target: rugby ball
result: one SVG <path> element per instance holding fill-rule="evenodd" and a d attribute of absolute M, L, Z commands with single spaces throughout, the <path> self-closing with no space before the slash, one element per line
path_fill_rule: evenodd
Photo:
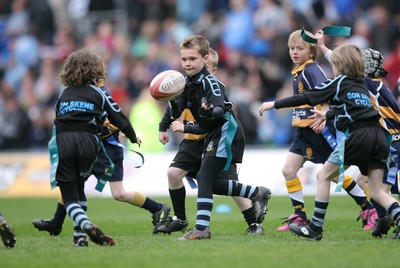
<path fill-rule="evenodd" d="M 175 70 L 168 70 L 160 73 L 151 80 L 150 87 L 150 93 L 153 98 L 159 101 L 168 101 L 173 99 L 180 95 L 183 91 L 185 87 L 185 78 L 182 73 Z"/>

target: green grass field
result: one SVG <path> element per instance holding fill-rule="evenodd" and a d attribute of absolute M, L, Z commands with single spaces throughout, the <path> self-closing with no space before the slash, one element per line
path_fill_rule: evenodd
<path fill-rule="evenodd" d="M 380 239 L 373 238 L 368 231 L 362 231 L 360 222 L 356 222 L 359 209 L 352 200 L 345 196 L 334 196 L 329 206 L 323 239 L 318 242 L 305 240 L 288 233 L 279 233 L 275 231 L 284 217 L 291 213 L 288 197 L 271 197 L 268 214 L 263 224 L 267 234 L 260 236 L 247 236 L 243 233 L 247 227 L 239 210 L 230 197 L 215 197 L 215 207 L 220 204 L 229 204 L 232 208 L 232 212 L 224 214 L 213 212 L 211 225 L 212 239 L 200 241 L 176 241 L 183 233 L 174 233 L 170 235 L 152 235 L 151 215 L 147 211 L 107 198 L 89 198 L 89 218 L 108 234 L 112 236 L 116 242 L 115 247 L 101 247 L 90 242 L 89 248 L 77 248 L 72 245 L 72 221 L 67 218 L 63 231 L 58 237 L 51 237 L 46 233 L 37 231 L 32 225 L 31 220 L 52 217 L 56 204 L 55 198 L 0 199 L 0 209 L 8 221 L 14 227 L 17 237 L 17 246 L 10 250 L 0 245 L 0 267 L 52 267 L 56 268 L 67 267 L 188 267 L 192 268 L 201 267 L 323 267 L 398 267 L 400 259 L 398 255 L 399 241 L 386 238 Z M 193 227 L 195 220 L 195 197 L 190 197 L 187 201 L 189 227 Z M 309 216 L 312 216 L 313 197 L 305 197 Z M 154 198 L 161 202 L 171 203 L 169 198 Z"/>

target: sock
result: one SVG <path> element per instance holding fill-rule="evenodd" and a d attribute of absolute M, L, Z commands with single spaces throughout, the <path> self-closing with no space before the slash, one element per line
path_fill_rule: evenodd
<path fill-rule="evenodd" d="M 256 196 L 258 192 L 257 186 L 251 186 L 244 184 L 237 182 L 239 181 L 227 180 L 218 180 L 213 183 L 213 193 L 219 195 L 234 196 L 238 196 L 247 198 L 251 198 Z"/>
<path fill-rule="evenodd" d="M 285 182 L 289 196 L 290 199 L 293 207 L 294 213 L 298 215 L 304 219 L 307 219 L 304 202 L 304 198 L 302 189 L 303 189 L 300 179 L 296 177 L 294 180 L 288 181 Z"/>
<path fill-rule="evenodd" d="M 145 201 L 142 207 L 142 208 L 147 210 L 153 214 L 160 210 L 162 208 L 162 204 L 155 201 L 147 197 L 146 197 Z"/>
<path fill-rule="evenodd" d="M 350 195 L 361 208 L 364 211 L 373 208 L 372 204 L 368 199 L 364 192 L 358 185 L 351 177 L 352 176 L 345 176 L 345 177 L 342 188 Z"/>
<path fill-rule="evenodd" d="M 243 211 L 242 212 L 242 213 L 246 222 L 248 225 L 249 227 L 252 223 L 256 223 L 256 219 L 254 207 L 253 206 L 248 209 Z"/>
<path fill-rule="evenodd" d="M 68 214 L 74 222 L 76 226 L 79 226 L 83 231 L 87 224 L 92 224 L 88 218 L 85 212 L 82 208 L 78 203 L 70 203 L 66 208 L 66 210 Z"/>
<path fill-rule="evenodd" d="M 58 202 L 57 205 L 56 211 L 53 217 L 52 221 L 55 225 L 58 228 L 62 228 L 66 215 L 67 215 L 66 210 L 63 204 Z"/>
<path fill-rule="evenodd" d="M 82 228 L 74 222 L 74 233 L 73 235 L 76 241 L 79 237 L 86 236 L 86 235 Z M 88 208 L 86 199 L 85 201 L 79 201 L 78 203 L 86 214 L 87 211 L 87 207 Z M 64 211 L 66 211 L 65 208 Z"/>
<path fill-rule="evenodd" d="M 325 219 L 326 212 L 329 202 L 325 201 L 321 201 L 315 200 L 315 203 L 314 214 L 312 218 L 312 220 L 310 224 L 310 228 L 315 231 L 321 230 L 323 226 L 324 222 L 324 217 Z"/>
<path fill-rule="evenodd" d="M 378 216 L 378 218 L 382 218 L 386 215 L 386 211 L 385 208 L 384 208 L 374 200 L 372 199 L 370 200 L 373 205 L 376 209 Z"/>
<path fill-rule="evenodd" d="M 387 210 L 388 212 L 393 218 L 397 226 L 400 226 L 400 207 L 399 203 L 395 202 L 392 204 L 391 204 Z"/>
<path fill-rule="evenodd" d="M 184 187 L 177 189 L 173 190 L 169 189 L 169 192 L 173 208 L 174 212 L 174 214 L 177 218 L 182 220 L 186 220 L 185 205 L 186 192 L 185 187 Z"/>
<path fill-rule="evenodd" d="M 207 198 L 197 198 L 197 212 L 196 225 L 196 229 L 200 230 L 204 230 L 208 227 L 210 226 L 211 210 L 212 212 L 213 204 L 213 199 Z"/>
<path fill-rule="evenodd" d="M 134 205 L 135 206 L 140 207 L 142 208 L 146 200 L 146 196 L 143 194 L 139 192 L 135 191 L 134 193 L 134 197 L 131 201 L 130 204 Z"/>

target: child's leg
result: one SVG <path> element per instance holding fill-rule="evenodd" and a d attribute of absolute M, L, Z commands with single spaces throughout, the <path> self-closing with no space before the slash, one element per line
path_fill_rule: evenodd
<path fill-rule="evenodd" d="M 285 183 L 287 188 L 288 194 L 292 204 L 294 214 L 299 215 L 303 220 L 307 219 L 305 208 L 304 198 L 302 188 L 303 190 L 302 184 L 300 180 L 297 175 L 298 172 L 303 165 L 305 161 L 304 160 L 304 156 L 289 152 L 282 170 L 282 172 L 285 178 Z"/>
<path fill-rule="evenodd" d="M 372 199 L 373 199 L 388 211 L 392 216 L 397 226 L 400 226 L 400 206 L 398 201 L 393 197 L 384 191 L 382 185 L 382 180 L 384 173 L 384 169 L 369 169 L 368 172 L 368 182 Z"/>

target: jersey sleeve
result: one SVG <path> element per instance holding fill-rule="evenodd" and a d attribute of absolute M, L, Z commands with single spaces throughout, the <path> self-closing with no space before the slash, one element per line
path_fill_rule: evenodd
<path fill-rule="evenodd" d="M 322 69 L 316 64 L 314 63 L 315 64 L 311 64 L 307 65 L 304 71 L 304 74 L 307 80 L 307 82 L 310 88 L 311 89 L 327 80 L 326 76 Z"/>
<path fill-rule="evenodd" d="M 134 130 L 129 120 L 123 113 L 121 109 L 118 104 L 114 101 L 111 95 L 107 93 L 107 91 L 105 87 L 101 88 L 105 96 L 105 99 L 104 108 L 107 113 L 107 116 L 110 122 L 121 130 L 132 143 L 136 143 L 137 142 L 137 138 Z"/>

